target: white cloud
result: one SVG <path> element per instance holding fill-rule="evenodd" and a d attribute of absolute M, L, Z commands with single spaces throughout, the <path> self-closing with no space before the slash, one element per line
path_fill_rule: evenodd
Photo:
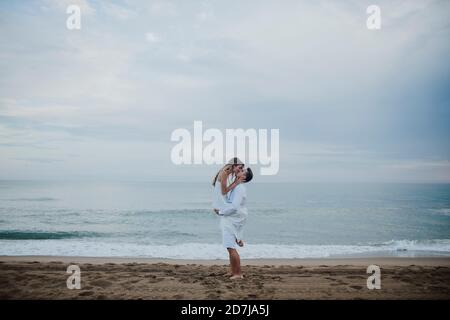
<path fill-rule="evenodd" d="M 80 111 L 79 107 L 59 105 L 29 106 L 25 106 L 21 105 L 16 101 L 12 99 L 1 99 L 4 100 L 0 102 L 0 116 L 20 117 L 31 118 L 36 118 L 45 119 L 54 118 L 73 117 Z"/>
<path fill-rule="evenodd" d="M 155 1 L 150 1 L 152 2 L 145 1 L 143 2 L 149 4 L 149 12 L 154 15 L 161 16 L 176 16 L 178 15 L 178 11 L 176 5 L 172 2 L 168 0 L 159 0 Z"/>
<path fill-rule="evenodd" d="M 435 161 L 425 160 L 412 160 L 408 159 L 400 162 L 395 163 L 391 163 L 382 165 L 383 168 L 393 169 L 408 170 L 413 170 L 429 168 L 439 168 L 446 169 L 448 175 L 450 175 L 450 160 L 439 160 Z"/>
<path fill-rule="evenodd" d="M 182 52 L 178 54 L 177 57 L 180 60 L 184 62 L 189 62 L 191 61 L 191 57 L 187 54 Z"/>
<path fill-rule="evenodd" d="M 214 19 L 215 17 L 214 11 L 210 3 L 206 2 L 201 3 L 201 7 L 200 11 L 196 14 L 197 19 L 201 22 L 203 22 Z"/>
<path fill-rule="evenodd" d="M 117 19 L 122 20 L 128 20 L 134 18 L 136 18 L 137 14 L 135 11 L 119 5 L 112 3 L 107 2 L 103 2 L 102 5 L 102 11 L 106 12 L 109 15 Z"/>
<path fill-rule="evenodd" d="M 95 14 L 96 9 L 92 6 L 88 0 L 41 0 L 43 3 L 44 7 L 48 7 L 52 8 L 66 12 L 66 9 L 71 5 L 77 5 L 80 7 L 82 16 L 84 14 L 90 15 Z"/>
<path fill-rule="evenodd" d="M 155 33 L 151 32 L 147 32 L 145 35 L 146 41 L 150 42 L 151 43 L 156 43 L 160 41 L 159 35 L 158 37 Z"/>
<path fill-rule="evenodd" d="M 381 32 L 369 32 L 365 26 L 366 12 L 364 2 L 296 1 L 277 2 L 271 1 L 189 2 L 133 0 L 119 2 L 68 0 L 43 0 L 38 4 L 63 13 L 69 4 L 79 4 L 87 14 L 95 14 L 95 18 L 85 22 L 80 32 L 68 32 L 60 15 L 42 11 L 32 14 L 21 12 L 14 18 L 2 19 L 0 55 L 0 143 L 11 145 L 30 144 L 30 150 L 14 157 L 14 152 L 8 151 L 11 158 L 58 158 L 57 154 L 46 154 L 44 148 L 36 155 L 32 146 L 48 145 L 63 150 L 74 148 L 82 155 L 83 166 L 72 166 L 71 161 L 65 164 L 70 172 L 95 166 L 90 161 L 95 158 L 97 163 L 110 160 L 100 151 L 108 144 L 109 156 L 115 156 L 118 163 L 130 160 L 127 156 L 114 153 L 115 142 L 125 154 L 128 145 L 137 139 L 167 141 L 173 128 L 191 125 L 194 119 L 202 119 L 207 126 L 280 128 L 281 142 L 288 146 L 282 158 L 280 178 L 343 179 L 353 174 L 362 180 L 413 176 L 425 180 L 427 172 L 435 179 L 447 169 L 446 164 L 419 162 L 413 159 L 445 158 L 446 146 L 429 151 L 422 149 L 438 140 L 443 145 L 446 135 L 424 137 L 420 144 L 415 143 L 413 126 L 433 113 L 434 104 L 418 107 L 416 99 L 409 97 L 424 92 L 422 83 L 430 83 L 437 89 L 436 74 L 448 74 L 448 34 L 448 4 L 437 1 L 381 1 L 383 24 Z M 137 143 L 132 150 L 137 153 L 149 151 Z M 163 159 L 169 146 L 157 151 Z M 423 93 L 423 101 L 436 101 Z M 104 171 L 115 171 L 105 164 Z M 21 167 L 10 164 L 18 173 Z M 398 161 L 397 156 L 411 161 Z M 168 173 L 175 169 L 168 164 Z"/>

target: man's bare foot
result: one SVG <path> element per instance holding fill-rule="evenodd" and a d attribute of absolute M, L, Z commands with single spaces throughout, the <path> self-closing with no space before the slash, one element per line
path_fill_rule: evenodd
<path fill-rule="evenodd" d="M 244 242 L 241 240 L 236 240 L 236 243 L 241 247 L 245 246 L 244 245 Z"/>
<path fill-rule="evenodd" d="M 234 275 L 230 277 L 230 280 L 239 280 L 244 278 L 243 275 Z"/>

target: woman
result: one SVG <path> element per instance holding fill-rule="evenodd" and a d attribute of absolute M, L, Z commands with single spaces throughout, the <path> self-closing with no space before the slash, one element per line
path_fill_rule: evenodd
<path fill-rule="evenodd" d="M 213 209 L 220 209 L 226 200 L 227 194 L 233 189 L 241 182 L 236 177 L 239 172 L 243 171 L 244 165 L 245 164 L 236 157 L 230 160 L 216 175 L 213 181 L 212 185 L 214 186 L 213 205 Z"/>

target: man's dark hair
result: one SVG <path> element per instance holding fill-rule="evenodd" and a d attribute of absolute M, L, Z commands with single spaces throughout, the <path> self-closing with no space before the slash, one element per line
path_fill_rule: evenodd
<path fill-rule="evenodd" d="M 253 177 L 253 173 L 251 169 L 248 167 L 246 171 L 246 178 L 245 183 L 249 182 L 251 181 Z"/>

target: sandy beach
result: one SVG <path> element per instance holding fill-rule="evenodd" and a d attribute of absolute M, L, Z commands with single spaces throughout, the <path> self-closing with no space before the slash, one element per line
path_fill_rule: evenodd
<path fill-rule="evenodd" d="M 0 261 L 0 299 L 235 299 L 239 300 L 270 299 L 450 299 L 450 258 L 357 258 L 335 259 L 291 259 L 281 260 L 263 259 L 242 261 L 245 279 L 232 281 L 228 279 L 228 262 L 223 260 L 181 260 L 157 259 L 25 256 L 1 256 Z M 373 264 L 381 267 L 381 290 L 369 290 L 366 285 L 367 278 L 366 267 Z M 70 275 L 66 273 L 67 267 L 73 264 L 79 265 L 81 272 L 81 289 L 68 290 L 66 281 Z"/>

